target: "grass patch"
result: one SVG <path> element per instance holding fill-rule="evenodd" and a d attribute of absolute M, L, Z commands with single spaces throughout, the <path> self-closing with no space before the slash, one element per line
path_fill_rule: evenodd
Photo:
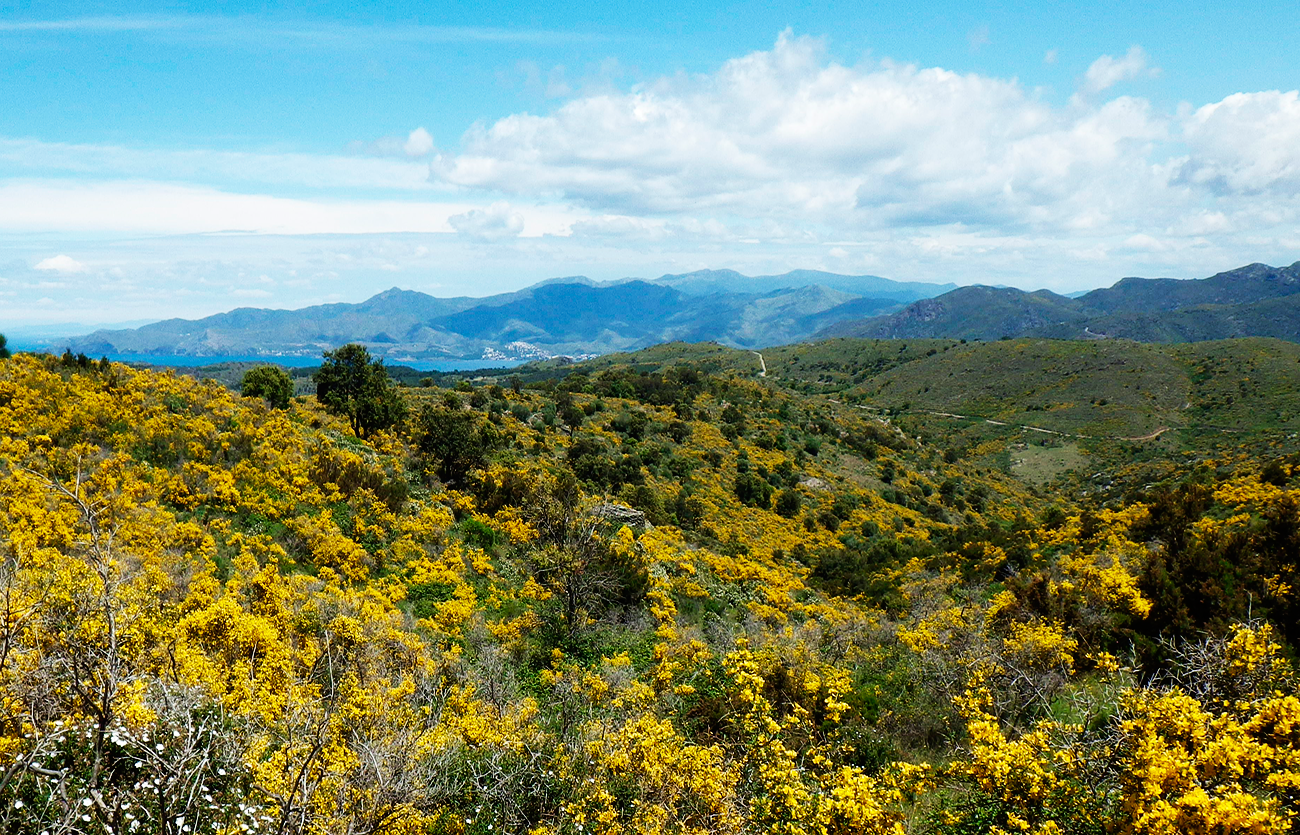
<path fill-rule="evenodd" d="M 1044 486 L 1054 481 L 1071 470 L 1082 471 L 1087 462 L 1087 457 L 1076 442 L 1053 447 L 1029 443 L 1023 449 L 1013 448 L 1010 452 L 1012 474 L 1025 481 L 1036 486 Z"/>

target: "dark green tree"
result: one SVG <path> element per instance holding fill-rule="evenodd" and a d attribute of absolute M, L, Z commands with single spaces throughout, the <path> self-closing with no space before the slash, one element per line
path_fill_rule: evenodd
<path fill-rule="evenodd" d="M 263 397 L 273 408 L 286 409 L 293 395 L 293 382 L 285 370 L 277 366 L 266 365 L 253 368 L 246 372 L 241 381 L 240 392 L 245 397 Z"/>
<path fill-rule="evenodd" d="M 7 346 L 7 342 L 6 337 L 2 334 L 0 334 L 0 359 L 5 359 L 9 358 L 11 354 Z"/>
<path fill-rule="evenodd" d="M 419 415 L 417 422 L 417 446 L 430 461 L 436 461 L 439 478 L 449 484 L 459 484 L 471 471 L 484 463 L 487 454 L 500 443 L 500 437 L 495 428 L 474 412 L 426 405 Z"/>
<path fill-rule="evenodd" d="M 801 497 L 797 491 L 791 488 L 782 489 L 777 495 L 776 500 L 776 512 L 780 515 L 787 518 L 793 518 L 798 515 L 802 507 Z"/>
<path fill-rule="evenodd" d="M 383 365 L 382 360 L 373 360 L 363 345 L 352 343 L 324 353 L 324 363 L 313 376 L 317 391 L 317 398 L 327 410 L 347 418 L 358 437 L 364 438 L 376 431 L 391 427 L 405 417 L 406 406 Z"/>
<path fill-rule="evenodd" d="M 739 472 L 735 480 L 735 492 L 737 496 L 744 504 L 765 509 L 770 507 L 772 498 L 773 488 L 766 480 L 751 472 Z"/>
<path fill-rule="evenodd" d="M 562 391 L 555 397 L 555 403 L 558 416 L 568 426 L 570 436 L 582 424 L 585 414 L 575 403 L 570 392 Z"/>

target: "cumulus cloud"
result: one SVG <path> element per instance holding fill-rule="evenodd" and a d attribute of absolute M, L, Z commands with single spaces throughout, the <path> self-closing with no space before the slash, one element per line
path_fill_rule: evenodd
<path fill-rule="evenodd" d="M 423 157 L 431 153 L 435 147 L 433 138 L 425 128 L 419 127 L 410 133 L 406 141 L 403 145 L 403 150 L 407 157 Z"/>
<path fill-rule="evenodd" d="M 1149 66 L 1147 53 L 1139 46 L 1133 45 L 1123 57 L 1104 55 L 1095 60 L 1086 71 L 1082 87 L 1083 92 L 1089 94 L 1099 93 L 1123 81 L 1144 76 L 1152 76 L 1159 73 L 1158 69 Z"/>
<path fill-rule="evenodd" d="M 1179 173 L 1185 181 L 1206 185 L 1217 193 L 1256 194 L 1272 191 L 1292 196 L 1300 195 L 1300 91 L 1270 91 L 1230 95 L 1221 101 L 1198 108 L 1184 119 L 1183 136 L 1190 152 Z"/>
<path fill-rule="evenodd" d="M 820 41 L 784 33 L 772 48 L 735 58 L 707 74 L 675 74 L 632 87 L 574 82 L 561 104 L 540 113 L 518 113 L 473 127 L 458 143 L 438 148 L 425 129 L 356 146 L 357 156 L 145 150 L 0 139 L 0 161 L 20 175 L 0 182 L 0 232 L 78 234 L 77 252 L 89 262 L 122 262 L 117 250 L 88 251 L 88 234 L 202 235 L 206 264 L 223 265 L 231 246 L 205 233 L 247 230 L 241 248 L 274 236 L 354 236 L 355 245 L 302 270 L 318 282 L 418 265 L 460 270 L 447 292 L 478 291 L 490 271 L 502 283 L 582 271 L 604 278 L 722 266 L 768 274 L 799 266 L 871 272 L 904 279 L 974 281 L 1076 290 L 1127 274 L 1196 276 L 1250 261 L 1295 261 L 1300 220 L 1300 93 L 1275 91 L 1244 93 L 1171 111 L 1114 89 L 1121 81 L 1155 73 L 1141 48 L 1096 60 L 1081 81 L 1079 94 L 1061 104 L 1013 79 L 877 60 L 847 66 L 830 59 Z M 214 265 L 184 281 L 214 280 L 214 304 L 228 302 L 227 286 L 248 286 Z M 155 294 L 185 282 L 169 276 L 147 288 Z M 21 264 L 34 263 L 48 251 L 23 252 Z M 281 305 L 290 279 L 283 275 L 274 299 Z M 399 245 L 398 234 L 423 236 Z"/>
<path fill-rule="evenodd" d="M 451 216 L 448 220 L 449 224 L 461 235 L 474 240 L 489 242 L 518 237 L 522 233 L 525 223 L 524 216 L 505 202 L 497 202 L 485 209 L 474 209 L 464 213 Z"/>
<path fill-rule="evenodd" d="M 85 270 L 85 265 L 65 254 L 61 254 L 41 260 L 33 266 L 34 270 L 62 273 L 78 273 Z"/>
<path fill-rule="evenodd" d="M 1295 259 L 1286 246 L 1300 217 L 1300 101 L 1296 92 L 1242 93 L 1202 107 L 1165 111 L 1142 97 L 1114 94 L 1116 84 L 1160 73 L 1140 46 L 1093 62 L 1070 101 L 1058 105 L 1017 80 L 879 60 L 846 66 L 829 59 L 821 41 L 785 32 L 771 49 L 734 58 L 710 74 L 668 76 L 624 90 L 584 92 L 545 114 L 518 113 L 470 129 L 457 149 L 434 154 L 429 174 L 436 185 L 523 201 L 566 203 L 590 214 L 571 224 L 572 240 L 601 246 L 668 247 L 691 241 L 729 255 L 751 241 L 767 249 L 854 242 L 853 253 L 870 253 L 874 270 L 905 262 L 964 264 L 981 280 L 1012 277 L 1032 262 L 1104 263 L 1114 254 L 1130 273 L 1146 258 L 1159 272 L 1197 274 L 1209 260 Z M 1042 282 L 1039 271 L 1018 281 Z"/>
<path fill-rule="evenodd" d="M 897 225 L 1036 223 L 1066 226 L 1099 209 L 1086 198 L 1110 188 L 1116 201 L 1158 175 L 1147 162 L 1142 148 L 1165 137 L 1166 128 L 1142 99 L 1121 98 L 1097 107 L 1072 110 L 1052 108 L 1014 81 L 886 62 L 856 68 L 825 62 L 821 42 L 784 33 L 773 49 L 729 61 L 713 76 L 667 79 L 627 92 L 585 96 L 566 103 L 550 115 L 517 114 L 469 131 L 458 154 L 435 157 L 431 175 L 446 184 L 527 196 L 556 195 L 611 214 L 723 214 L 780 219 L 806 228 L 820 224 L 866 229 Z"/>

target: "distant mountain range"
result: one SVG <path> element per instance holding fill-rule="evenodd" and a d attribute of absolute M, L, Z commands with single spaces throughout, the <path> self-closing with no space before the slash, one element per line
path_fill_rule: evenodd
<path fill-rule="evenodd" d="M 197 320 L 172 319 L 132 329 L 102 330 L 65 341 L 72 350 L 89 354 L 314 356 L 348 342 L 359 341 L 390 361 L 451 358 L 535 358 L 559 355 L 583 355 L 635 349 L 671 340 L 718 341 L 734 347 L 753 348 L 802 340 L 832 325 L 898 310 L 907 304 L 955 289 L 955 285 L 898 282 L 876 276 L 850 276 L 799 270 L 782 275 L 749 277 L 729 270 L 708 270 L 648 280 L 593 281 L 582 276 L 552 279 L 517 292 L 482 298 L 439 298 L 395 287 L 358 304 L 328 304 L 293 310 L 243 308 Z"/>
<path fill-rule="evenodd" d="M 198 320 L 173 319 L 132 329 L 102 330 L 65 341 L 71 349 L 93 355 L 314 356 L 347 342 L 360 341 L 391 362 L 454 358 L 534 359 L 560 355 L 581 356 L 636 349 L 669 341 L 715 341 L 733 347 L 751 349 L 827 337 L 995 339 L 1022 336 L 1074 339 L 1124 338 L 1142 342 L 1190 342 L 1245 336 L 1267 336 L 1300 342 L 1300 264 L 1279 268 L 1256 264 L 1197 280 L 1126 278 L 1112 286 L 1069 297 L 1042 290 L 897 282 L 876 276 L 850 276 L 802 270 L 775 276 L 748 277 L 730 270 L 709 270 L 652 279 L 599 282 L 580 276 L 551 279 L 520 291 L 483 298 L 439 298 L 395 287 L 358 304 L 329 304 L 293 310 L 243 308 Z"/>
<path fill-rule="evenodd" d="M 1274 337 L 1300 343 L 1300 262 L 1281 268 L 1253 264 L 1199 280 L 1125 278 L 1110 287 L 1096 290 L 1071 298 L 1043 290 L 1028 292 L 1017 289 L 969 286 L 907 305 L 903 310 L 827 325 L 817 337 L 922 338 L 928 337 L 989 340 L 1018 336 L 1070 339 L 1122 338 L 1142 342 L 1191 342 L 1249 336 Z"/>

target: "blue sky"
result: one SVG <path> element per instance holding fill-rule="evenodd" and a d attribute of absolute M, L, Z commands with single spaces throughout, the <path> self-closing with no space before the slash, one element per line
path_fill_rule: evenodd
<path fill-rule="evenodd" d="M 78 4 L 0 1 L 0 324 L 198 316 L 239 305 L 284 306 L 364 298 L 393 284 L 443 294 L 484 295 L 555 275 L 646 276 L 709 267 L 768 274 L 803 267 L 917 280 L 998 283 L 1067 291 L 1108 284 L 1125 275 L 1201 276 L 1252 261 L 1300 260 L 1300 84 L 1282 34 L 1300 31 L 1300 4 L 1225 4 L 1189 11 L 1186 3 L 1110 4 L 711 4 L 676 2 L 621 6 L 301 3 Z"/>

